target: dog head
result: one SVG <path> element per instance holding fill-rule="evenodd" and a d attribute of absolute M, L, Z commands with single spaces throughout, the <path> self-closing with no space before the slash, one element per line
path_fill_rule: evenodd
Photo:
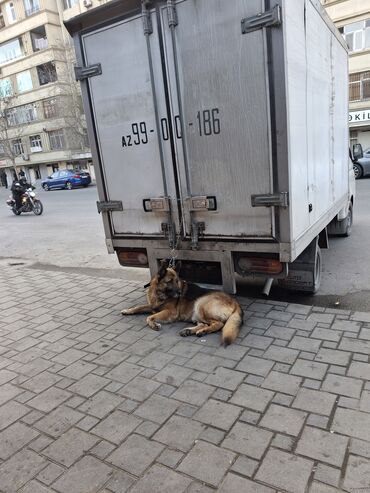
<path fill-rule="evenodd" d="M 154 276 L 150 282 L 149 295 L 151 299 L 150 303 L 155 306 L 161 304 L 167 300 L 179 298 L 183 291 L 183 282 L 178 275 L 181 268 L 181 262 L 177 263 L 175 268 L 168 267 L 168 263 L 166 261 L 162 261 L 159 268 L 157 275 Z"/>

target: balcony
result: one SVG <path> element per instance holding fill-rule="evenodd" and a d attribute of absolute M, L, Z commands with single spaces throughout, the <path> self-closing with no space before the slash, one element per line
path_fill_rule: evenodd
<path fill-rule="evenodd" d="M 28 17 L 35 14 L 36 13 L 40 11 L 40 7 L 39 6 L 35 6 L 33 7 L 25 10 L 25 13 L 27 17 Z"/>

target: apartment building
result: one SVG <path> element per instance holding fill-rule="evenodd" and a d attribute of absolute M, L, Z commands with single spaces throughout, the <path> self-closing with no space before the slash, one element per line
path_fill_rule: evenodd
<path fill-rule="evenodd" d="M 364 149 L 370 148 L 370 0 L 323 0 L 323 3 L 328 13 L 346 40 L 349 48 L 349 76 L 350 80 L 349 85 L 349 115 L 350 137 L 352 143 L 361 143 Z"/>
<path fill-rule="evenodd" d="M 4 168 L 10 181 L 15 171 L 23 170 L 32 181 L 46 177 L 54 171 L 67 168 L 92 170 L 91 156 L 85 126 L 79 86 L 75 81 L 73 71 L 74 53 L 70 38 L 63 26 L 64 17 L 68 18 L 68 11 L 76 15 L 76 8 L 89 8 L 82 5 L 84 1 L 88 7 L 90 0 L 76 0 L 0 0 L 0 171 Z"/>

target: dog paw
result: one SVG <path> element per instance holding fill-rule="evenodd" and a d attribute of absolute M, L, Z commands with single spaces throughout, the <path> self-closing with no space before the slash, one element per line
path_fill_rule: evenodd
<path fill-rule="evenodd" d="M 149 319 L 147 319 L 147 323 L 150 328 L 157 331 L 161 329 L 161 324 L 153 320 Z"/>
<path fill-rule="evenodd" d="M 121 312 L 122 315 L 130 315 L 130 309 L 123 309 Z"/>
<path fill-rule="evenodd" d="M 200 329 L 202 330 L 198 330 L 196 333 L 196 336 L 199 337 L 201 337 L 207 334 L 207 333 L 204 329 Z"/>
<path fill-rule="evenodd" d="M 184 329 L 183 329 L 179 332 L 180 336 L 184 337 L 192 335 L 192 333 L 191 329 L 187 328 L 186 328 Z"/>

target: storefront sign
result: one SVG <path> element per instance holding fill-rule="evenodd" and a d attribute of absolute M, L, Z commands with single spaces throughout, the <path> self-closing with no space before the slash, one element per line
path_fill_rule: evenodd
<path fill-rule="evenodd" d="M 355 111 L 349 113 L 349 123 L 355 124 L 354 123 L 370 122 L 370 109 L 366 109 L 366 110 Z"/>

